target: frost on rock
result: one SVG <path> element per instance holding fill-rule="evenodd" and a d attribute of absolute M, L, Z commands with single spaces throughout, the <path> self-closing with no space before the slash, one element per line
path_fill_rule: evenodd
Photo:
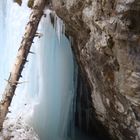
<path fill-rule="evenodd" d="M 25 123 L 20 116 L 19 118 L 15 119 L 13 119 L 9 118 L 5 120 L 3 130 L 0 134 L 0 140 L 39 140 L 39 138 L 32 128 Z"/>

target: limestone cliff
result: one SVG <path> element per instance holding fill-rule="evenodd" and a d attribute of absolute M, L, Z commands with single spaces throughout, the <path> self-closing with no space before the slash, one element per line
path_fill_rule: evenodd
<path fill-rule="evenodd" d="M 72 47 L 77 60 L 82 72 L 86 79 L 91 91 L 92 103 L 94 110 L 95 108 L 96 117 L 108 130 L 111 135 L 116 139 L 123 140 L 139 140 L 140 138 L 140 71 L 140 8 L 140 4 L 139 0 L 52 0 L 52 5 L 58 16 L 62 18 L 66 25 L 66 34 L 72 36 L 73 40 L 73 45 Z"/>

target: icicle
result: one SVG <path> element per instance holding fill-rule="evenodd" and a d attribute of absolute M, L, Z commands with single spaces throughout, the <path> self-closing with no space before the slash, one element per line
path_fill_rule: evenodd
<path fill-rule="evenodd" d="M 35 105 L 34 110 L 34 112 L 31 123 L 34 127 L 34 128 L 38 133 L 41 139 L 42 140 L 67 140 L 71 138 L 71 127 L 73 107 L 74 89 L 73 77 L 74 69 L 74 65 L 73 58 L 69 42 L 63 33 L 63 24 L 61 20 L 57 18 L 53 18 L 56 20 L 54 27 L 53 26 L 51 22 L 50 13 L 52 11 L 46 10 L 45 12 L 47 16 L 42 20 L 42 24 L 40 27 L 39 32 L 43 33 L 43 37 L 39 40 L 40 44 L 37 48 L 37 52 L 38 56 L 38 60 L 37 64 L 39 69 L 38 70 L 38 78 L 39 76 L 38 83 L 39 103 Z"/>
<path fill-rule="evenodd" d="M 62 36 L 63 30 L 63 25 L 64 27 L 62 20 L 56 16 L 56 30 L 59 41 L 59 44 L 61 39 Z"/>

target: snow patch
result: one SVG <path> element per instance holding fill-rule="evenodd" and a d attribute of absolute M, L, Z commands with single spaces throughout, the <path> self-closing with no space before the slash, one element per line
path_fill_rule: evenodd
<path fill-rule="evenodd" d="M 2 132 L 0 134 L 0 140 L 39 140 L 39 139 L 38 135 L 34 132 L 33 128 L 27 125 L 23 120 L 23 118 L 19 117 L 18 118 L 14 119 L 16 118 L 12 119 L 14 118 L 8 118 L 5 120 Z"/>

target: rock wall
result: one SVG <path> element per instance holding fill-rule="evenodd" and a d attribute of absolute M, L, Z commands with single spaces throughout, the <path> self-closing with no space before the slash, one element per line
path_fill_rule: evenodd
<path fill-rule="evenodd" d="M 140 138 L 140 71 L 140 4 L 139 0 L 52 0 L 52 4 L 54 9 L 59 17 L 63 19 L 66 24 L 66 34 L 72 36 L 73 40 L 73 44 L 72 48 L 82 72 L 91 90 L 92 104 L 96 114 L 96 118 L 107 128 L 109 133 L 113 136 L 114 139 L 125 140 L 139 140 Z"/>
<path fill-rule="evenodd" d="M 91 95 L 91 91 L 86 79 L 86 78 L 81 72 L 79 68 L 78 72 L 77 81 L 77 88 L 76 105 L 75 122 L 75 124 L 76 128 L 88 136 L 94 139 L 97 137 L 97 139 L 104 140 L 111 140 L 110 136 L 107 131 L 98 120 L 97 120 L 95 111 L 93 105 Z"/>

